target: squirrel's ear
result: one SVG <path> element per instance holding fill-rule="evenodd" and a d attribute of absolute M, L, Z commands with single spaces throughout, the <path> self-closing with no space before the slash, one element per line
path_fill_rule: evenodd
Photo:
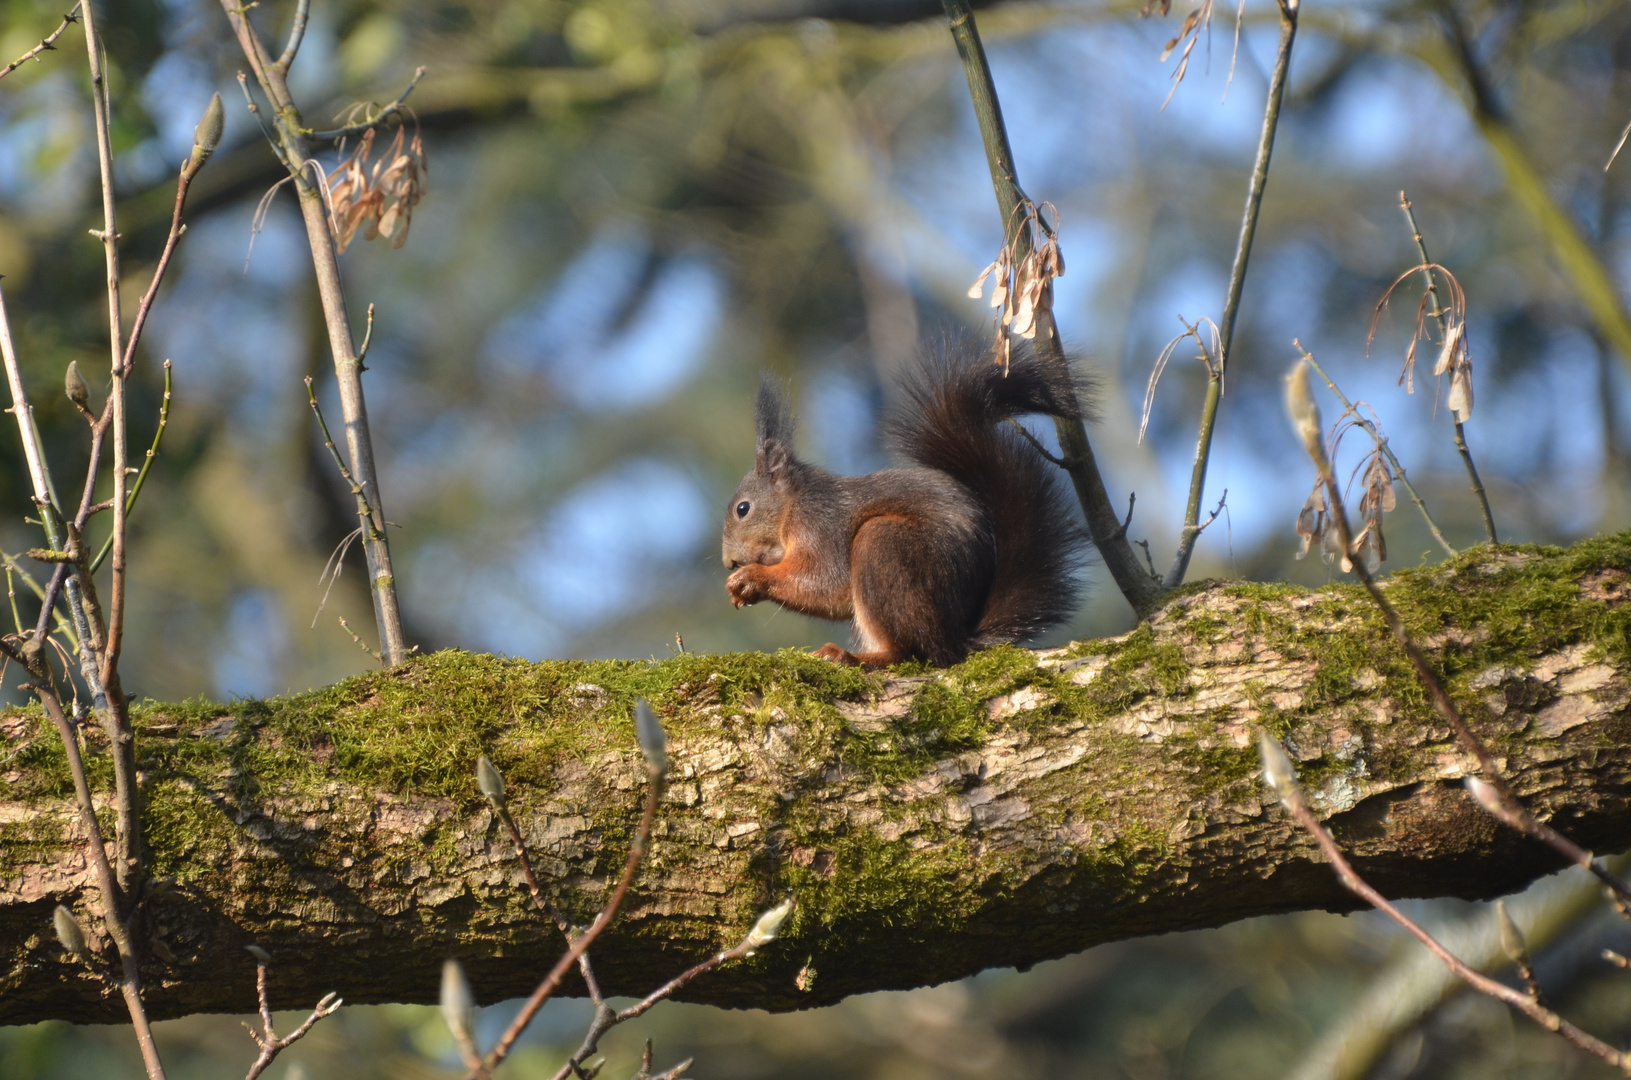
<path fill-rule="evenodd" d="M 771 438 L 760 442 L 756 453 L 755 472 L 769 481 L 779 490 L 786 490 L 789 484 L 789 477 L 792 465 L 792 456 L 787 446 L 778 439 Z"/>

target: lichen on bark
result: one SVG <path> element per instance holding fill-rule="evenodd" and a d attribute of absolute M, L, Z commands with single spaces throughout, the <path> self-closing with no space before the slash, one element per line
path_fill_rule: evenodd
<path fill-rule="evenodd" d="M 273 1005 L 304 1007 L 332 988 L 351 1001 L 434 1001 L 441 958 L 458 953 L 484 1001 L 525 992 L 562 943 L 532 908 L 507 838 L 474 785 L 475 758 L 485 752 L 500 768 L 544 886 L 577 921 L 589 920 L 621 863 L 639 810 L 643 774 L 630 720 L 635 697 L 651 700 L 669 731 L 672 775 L 648 860 L 617 924 L 595 947 L 597 973 L 609 993 L 639 993 L 741 936 L 758 912 L 791 891 L 799 905 L 777 944 L 686 987 L 689 999 L 778 1009 L 823 1004 L 853 992 L 952 979 L 992 965 L 1024 965 L 1105 941 L 1305 907 L 1351 908 L 1351 900 L 1257 779 L 1253 732 L 1268 727 L 1297 757 L 1311 802 L 1372 881 L 1392 895 L 1494 896 L 1556 865 L 1529 841 L 1500 831 L 1460 791 L 1471 763 L 1433 712 L 1375 611 L 1357 589 L 1212 582 L 1190 587 L 1133 633 L 1038 653 L 1004 646 L 942 671 L 911 665 L 872 675 L 795 653 L 680 656 L 660 662 L 544 662 L 445 651 L 315 692 L 270 701 L 145 703 L 137 711 L 140 762 L 157 889 L 148 901 L 147 998 L 153 1015 L 254 1008 L 252 941 L 270 950 Z M 1567 548 L 1480 548 L 1444 565 L 1394 575 L 1388 591 L 1523 799 L 1583 843 L 1611 849 L 1630 845 L 1631 535 Z M 60 747 L 41 717 L 25 709 L 0 718 L 0 1021 L 120 1019 L 120 1002 L 56 945 L 49 929 L 55 904 L 84 908 L 91 886 Z"/>

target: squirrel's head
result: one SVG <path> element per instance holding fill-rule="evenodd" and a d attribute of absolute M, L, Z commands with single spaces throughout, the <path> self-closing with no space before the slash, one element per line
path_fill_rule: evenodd
<path fill-rule="evenodd" d="M 775 565 L 785 554 L 781 538 L 781 527 L 794 492 L 797 472 L 802 466 L 793 455 L 794 422 L 779 386 L 768 374 L 761 380 L 756 405 L 756 451 L 754 467 L 747 473 L 732 496 L 725 517 L 723 533 L 723 561 L 728 569 L 752 563 Z"/>

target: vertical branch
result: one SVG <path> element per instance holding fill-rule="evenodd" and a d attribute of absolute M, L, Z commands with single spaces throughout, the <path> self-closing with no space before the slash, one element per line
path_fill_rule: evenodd
<path fill-rule="evenodd" d="M 1428 314 L 1438 322 L 1442 341 L 1447 340 L 1449 332 L 1449 314 L 1439 302 L 1431 261 L 1426 251 L 1424 241 L 1413 212 L 1413 206 L 1403 191 L 1400 191 L 1400 202 L 1421 261 L 1420 265 L 1431 307 Z M 1458 420 L 1454 420 L 1454 441 L 1470 479 L 1471 489 L 1479 501 L 1487 538 L 1490 543 L 1498 542 L 1488 498 L 1464 437 L 1463 424 Z"/>
<path fill-rule="evenodd" d="M 334 241 L 322 192 L 311 180 L 311 170 L 321 170 L 312 158 L 304 123 L 287 87 L 284 69 L 269 56 L 260 37 L 247 18 L 247 9 L 233 0 L 222 0 L 222 5 L 257 80 L 269 100 L 279 148 L 291 172 L 306 230 L 336 373 L 351 473 L 370 497 L 371 525 L 363 539 L 382 654 L 388 666 L 401 662 L 407 656 L 361 377 L 363 366 L 353 343 Z"/>
<path fill-rule="evenodd" d="M 1268 94 L 1258 149 L 1250 180 L 1219 328 L 1220 345 L 1218 362 L 1209 372 L 1183 526 L 1174 560 L 1162 584 L 1169 590 L 1182 585 L 1202 526 L 1199 522 L 1210 451 L 1218 408 L 1223 393 L 1236 323 L 1270 163 L 1300 11 L 1300 0 L 1278 0 L 1280 16 L 1280 39 Z"/>
<path fill-rule="evenodd" d="M 1158 605 L 1165 591 L 1160 580 L 1141 568 L 1126 536 L 1126 529 L 1110 500 L 1082 421 L 1054 418 L 1064 462 L 1083 511 L 1091 537 L 1122 594 L 1140 617 L 1146 616 Z M 968 0 L 942 0 L 961 59 L 992 176 L 994 190 L 1005 225 L 1005 238 L 1015 246 L 1015 262 L 1021 261 L 1030 248 L 1022 208 L 1028 201 L 1019 185 L 994 83 Z M 1051 310 L 1044 306 L 1037 313 L 1036 351 L 1046 361 L 1062 369 L 1068 367 Z"/>
<path fill-rule="evenodd" d="M 121 888 L 129 891 L 140 878 L 141 845 L 133 736 L 118 680 L 117 665 L 122 628 L 125 579 L 124 545 L 126 476 L 125 385 L 128 372 L 124 362 L 117 230 L 109 128 L 109 101 L 100 39 L 96 27 L 93 2 L 81 4 L 91 79 L 104 219 L 99 235 L 104 248 L 107 274 L 111 388 L 102 419 L 96 426 L 98 436 L 107 431 L 110 420 L 114 447 L 113 541 L 109 617 L 105 636 L 95 611 L 94 590 L 80 546 L 83 521 L 77 517 L 69 536 L 70 549 L 76 552 L 76 574 L 84 594 L 90 623 L 89 650 L 82 651 L 81 668 L 95 668 L 86 675 L 98 716 L 109 738 L 119 824 L 117 873 Z M 97 462 L 94 454 L 86 487 L 92 489 Z"/>
<path fill-rule="evenodd" d="M 121 911 L 125 902 L 108 856 L 72 721 L 67 716 L 55 689 L 37 637 L 20 652 L 6 642 L 0 642 L 0 651 L 28 671 L 33 682 L 25 685 L 38 696 L 59 735 L 73 781 L 81 826 L 86 833 L 87 859 L 98 881 L 98 902 L 103 924 L 120 957 L 119 986 L 130 1016 L 149 1080 L 165 1080 L 165 1073 L 142 1002 L 138 960 L 131 934 L 131 923 Z M 58 582 L 65 575 L 59 565 Z M 55 593 L 54 589 L 47 593 L 48 603 Z"/>

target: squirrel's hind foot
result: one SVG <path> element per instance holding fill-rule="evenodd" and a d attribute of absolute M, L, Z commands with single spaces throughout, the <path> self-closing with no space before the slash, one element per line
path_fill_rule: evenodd
<path fill-rule="evenodd" d="M 831 642 L 813 651 L 812 655 L 841 665 L 852 666 L 860 666 L 870 670 L 886 667 L 905 658 L 881 652 L 855 654 Z"/>

